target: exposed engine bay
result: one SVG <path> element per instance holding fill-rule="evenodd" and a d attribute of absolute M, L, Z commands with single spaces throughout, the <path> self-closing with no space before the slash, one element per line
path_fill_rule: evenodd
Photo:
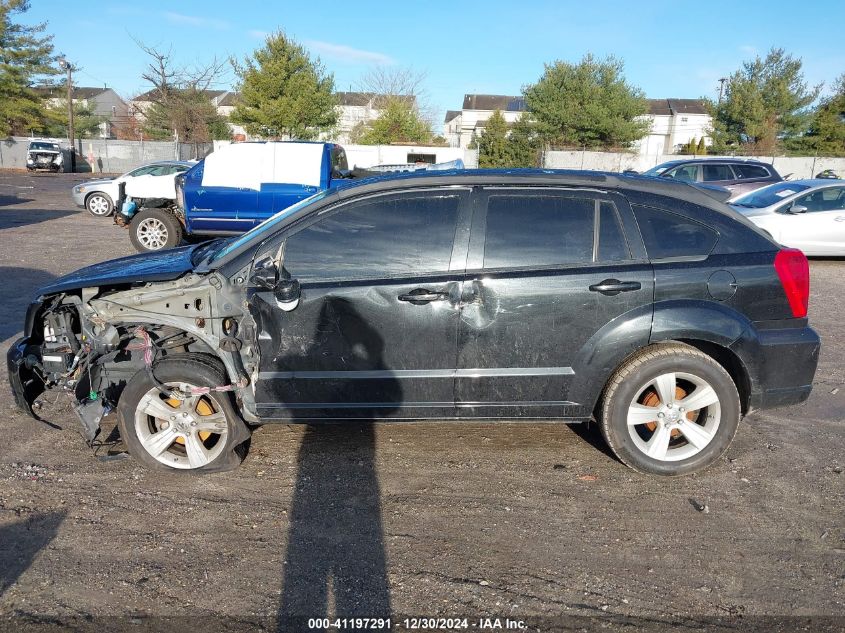
<path fill-rule="evenodd" d="M 81 423 L 84 438 L 91 445 L 99 435 L 103 418 L 116 409 L 122 392 L 129 380 L 139 372 L 145 371 L 167 397 L 180 400 L 211 391 L 232 391 L 244 418 L 254 422 L 254 400 L 249 386 L 254 382 L 249 376 L 258 369 L 256 363 L 242 360 L 252 358 L 255 323 L 244 308 L 243 288 L 232 286 L 224 276 L 188 274 L 180 279 L 119 288 L 86 288 L 45 296 L 30 306 L 26 326 L 28 338 L 14 369 L 10 355 L 9 368 L 20 376 L 20 386 L 13 384 L 16 400 L 38 418 L 46 393 L 58 391 L 70 398 Z M 188 353 L 206 354 L 220 359 L 230 380 L 227 384 L 183 390 L 162 384 L 154 375 L 155 363 L 169 355 Z"/>

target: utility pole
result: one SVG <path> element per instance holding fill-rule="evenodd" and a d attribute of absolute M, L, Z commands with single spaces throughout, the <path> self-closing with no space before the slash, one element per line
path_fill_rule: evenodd
<path fill-rule="evenodd" d="M 723 93 L 724 85 L 727 80 L 727 78 L 723 77 L 718 80 L 720 84 L 719 93 L 718 103 L 721 103 L 723 97 Z"/>
<path fill-rule="evenodd" d="M 61 68 L 65 70 L 67 78 L 66 82 L 67 92 L 68 114 L 68 133 L 71 149 L 70 159 L 71 163 L 71 172 L 75 173 L 76 166 L 75 153 L 75 148 L 73 110 L 72 89 L 72 77 L 73 65 L 69 62 L 64 57 L 60 57 L 58 61 Z"/>

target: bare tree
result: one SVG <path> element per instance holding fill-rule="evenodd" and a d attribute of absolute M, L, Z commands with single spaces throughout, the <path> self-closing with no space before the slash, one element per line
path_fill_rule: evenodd
<path fill-rule="evenodd" d="M 419 117 L 431 125 L 434 118 L 434 109 L 430 103 L 430 99 L 424 85 L 428 77 L 426 71 L 419 71 L 410 67 L 397 67 L 380 65 L 371 68 L 361 78 L 358 83 L 359 91 L 373 95 L 373 105 L 375 109 L 383 110 L 393 101 L 400 100 L 410 109 L 415 110 Z"/>
<path fill-rule="evenodd" d="M 215 57 L 209 62 L 196 64 L 192 66 L 176 65 L 171 47 L 165 51 L 135 39 L 136 44 L 151 60 L 141 76 L 143 80 L 153 86 L 147 95 L 153 105 L 144 112 L 144 129 L 151 138 L 168 138 L 174 131 L 184 142 L 206 142 L 214 138 L 226 138 L 229 134 L 225 119 L 218 114 L 214 105 L 208 97 L 207 91 L 218 82 L 228 66 L 228 59 L 219 60 Z"/>

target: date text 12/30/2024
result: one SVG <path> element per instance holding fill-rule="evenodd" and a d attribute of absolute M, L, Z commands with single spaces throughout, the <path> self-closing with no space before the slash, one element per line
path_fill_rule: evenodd
<path fill-rule="evenodd" d="M 492 617 L 468 618 L 413 617 L 394 620 L 387 618 L 308 618 L 308 629 L 328 630 L 332 629 L 341 630 L 347 629 L 354 630 L 395 630 L 418 631 L 455 630 L 471 630 L 486 631 L 509 630 L 524 630 L 528 628 L 525 622 L 517 619 Z"/>

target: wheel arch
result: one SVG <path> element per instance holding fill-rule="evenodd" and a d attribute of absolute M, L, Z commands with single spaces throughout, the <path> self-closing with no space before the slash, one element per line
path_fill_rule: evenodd
<path fill-rule="evenodd" d="M 92 196 L 97 195 L 101 195 L 107 198 L 110 202 L 113 208 L 115 204 L 114 200 L 107 192 L 100 190 L 97 190 L 89 192 L 85 195 L 84 202 L 87 206 L 88 201 Z"/>
<path fill-rule="evenodd" d="M 736 386 L 739 395 L 742 414 L 745 415 L 749 409 L 751 389 L 751 379 L 748 369 L 738 355 L 727 347 L 708 340 L 692 338 L 675 338 L 653 342 L 626 355 L 608 375 L 592 406 L 593 415 L 597 415 L 602 405 L 607 388 L 617 371 L 633 359 L 649 350 L 681 344 L 698 350 L 716 361 L 730 376 Z"/>

